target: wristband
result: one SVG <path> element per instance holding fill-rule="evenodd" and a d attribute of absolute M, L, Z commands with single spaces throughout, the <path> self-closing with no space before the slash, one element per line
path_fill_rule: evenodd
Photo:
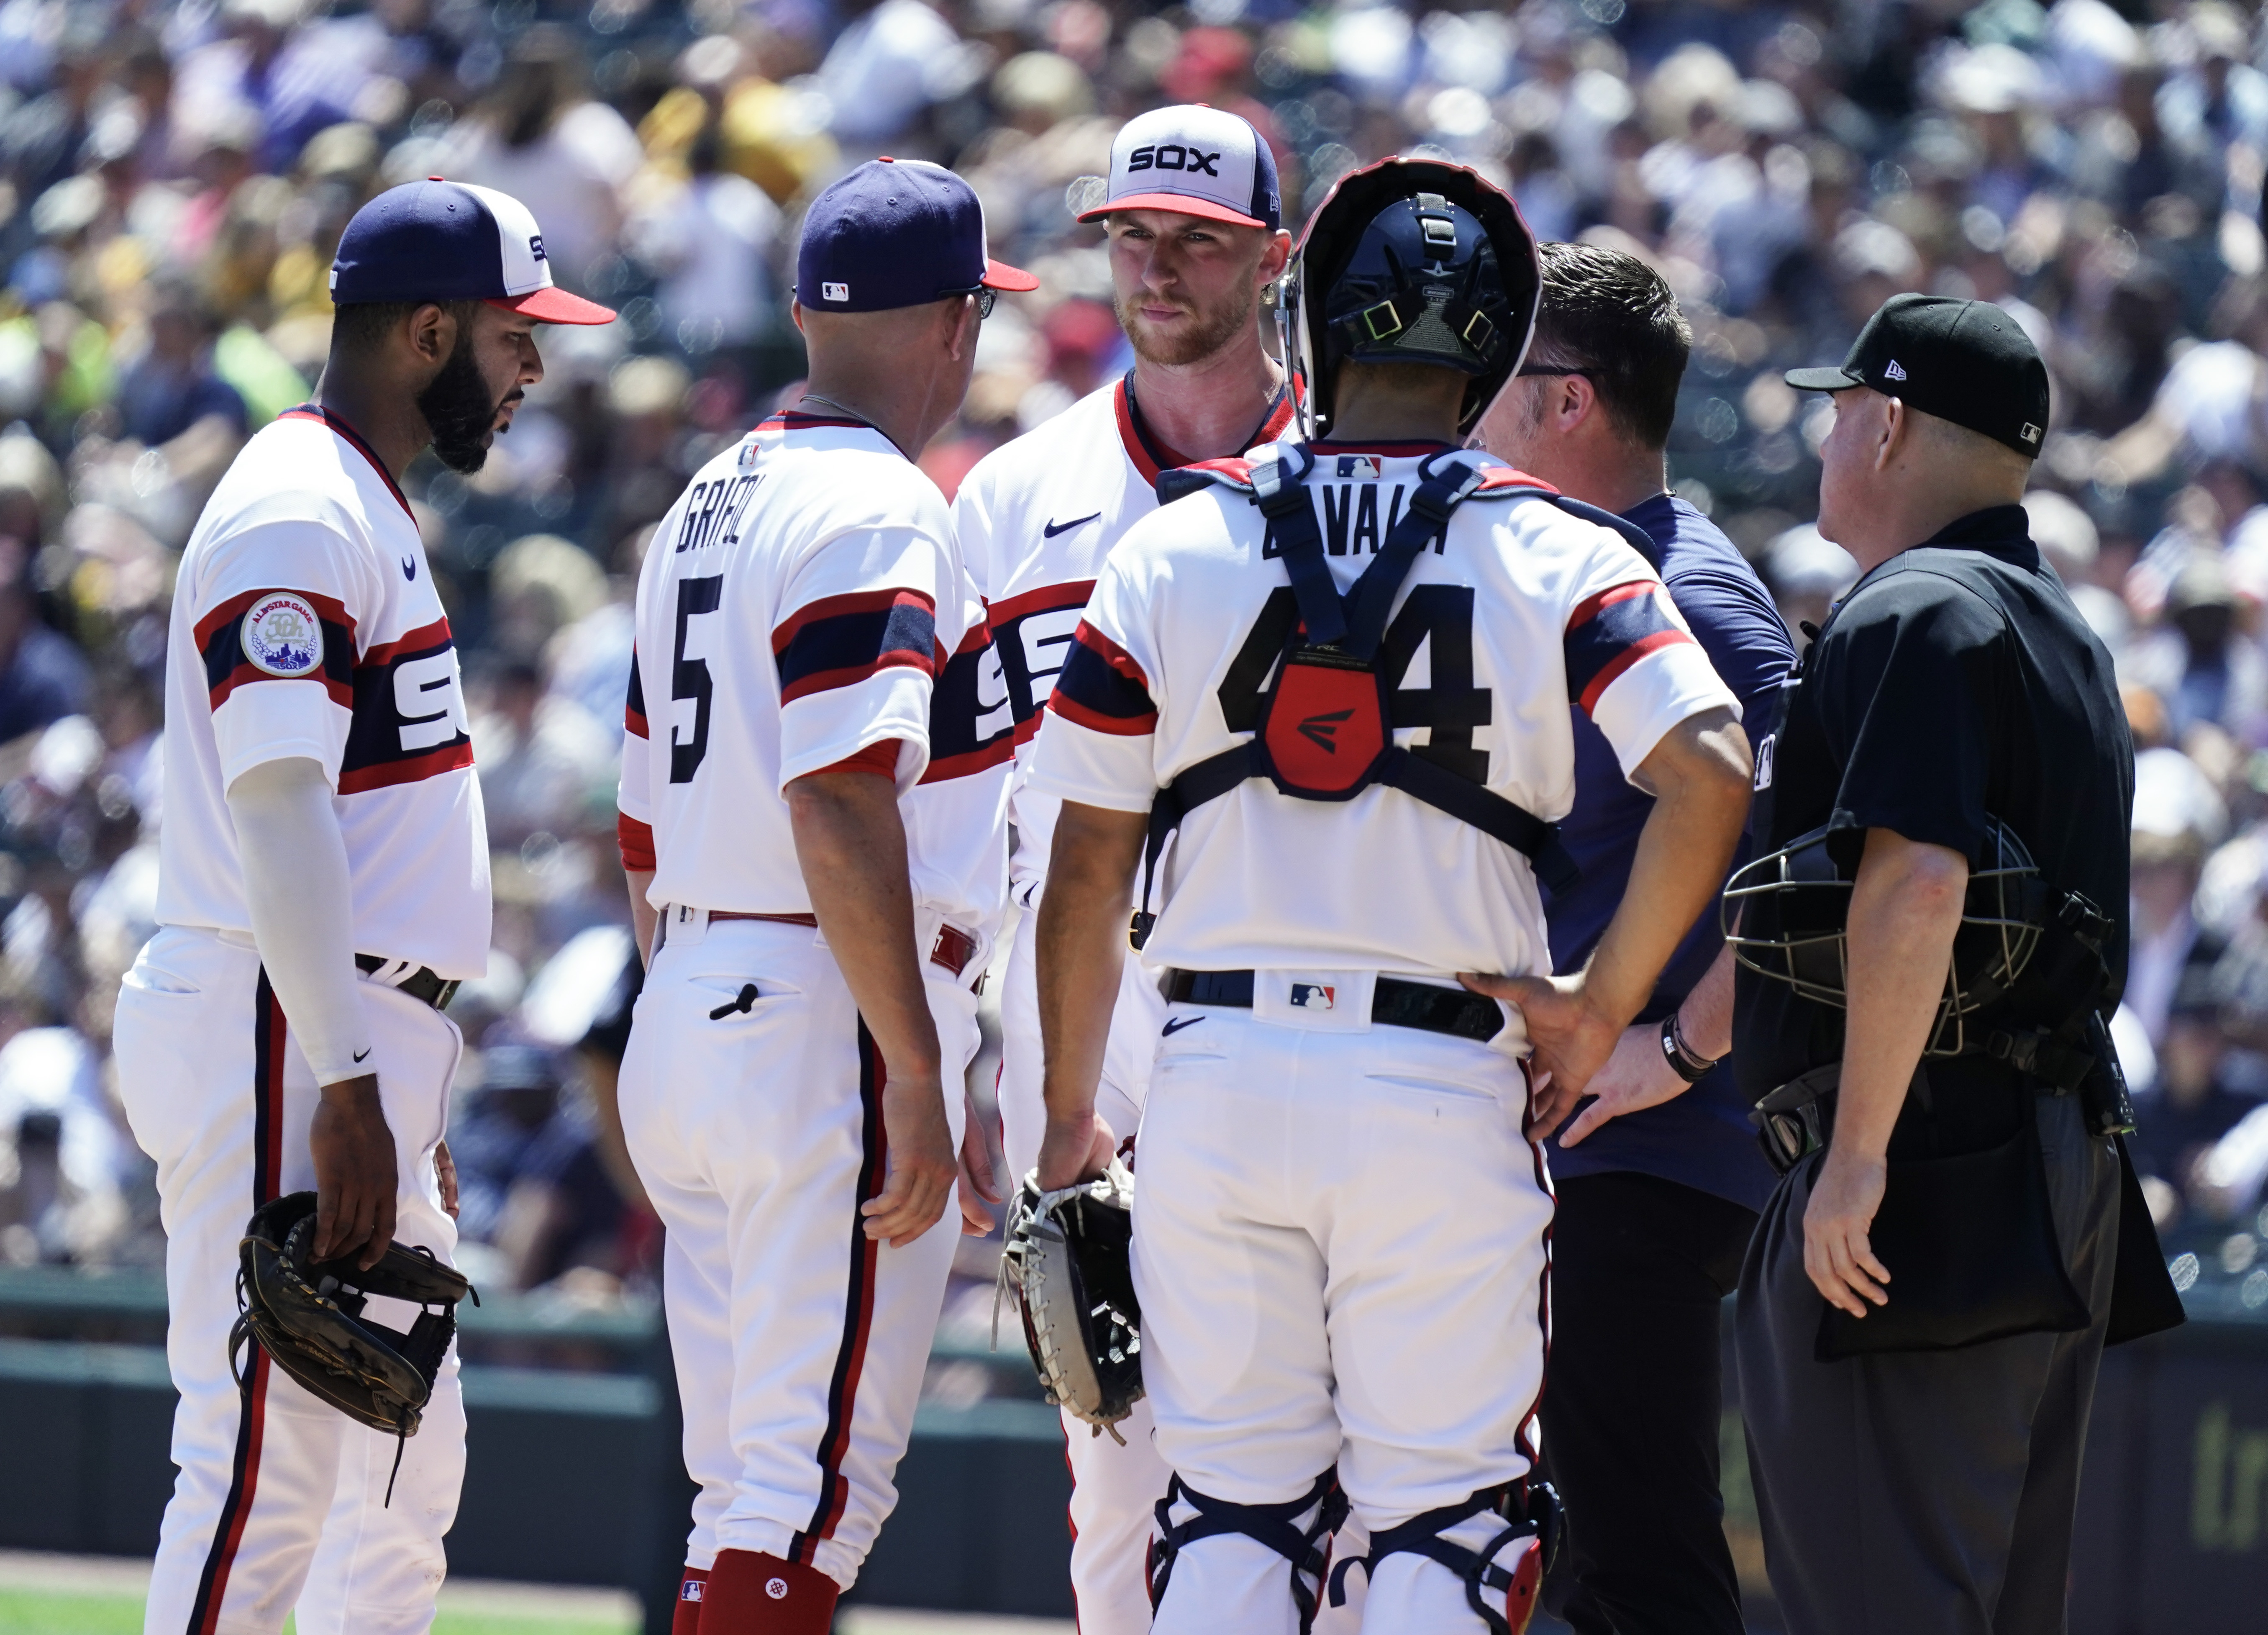
<path fill-rule="evenodd" d="M 1716 1061 L 1694 1055 L 1683 1039 L 1679 1028 L 1677 1013 L 1674 1009 L 1663 1020 L 1660 1032 L 1660 1042 L 1664 1058 L 1673 1072 L 1689 1085 L 1697 1082 L 1716 1066 Z"/>

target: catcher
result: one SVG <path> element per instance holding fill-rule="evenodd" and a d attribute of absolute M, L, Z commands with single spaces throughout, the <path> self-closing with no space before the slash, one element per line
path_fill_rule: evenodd
<path fill-rule="evenodd" d="M 1527 1624 L 1544 1553 L 1528 1428 L 1543 1379 L 1550 1192 L 1527 1123 L 1571 1101 L 1609 1052 L 1723 875 L 1747 809 L 1750 765 L 1735 706 L 1642 557 L 1610 519 L 1456 444 L 1519 363 L 1536 311 L 1537 252 L 1509 198 L 1464 167 L 1390 159 L 1343 180 L 1309 225 L 1292 272 L 1290 356 L 1329 428 L 1182 474 L 1196 489 L 1130 530 L 1102 567 L 1039 736 L 1032 787 L 1063 802 L 1036 932 L 1048 1122 L 1035 1179 L 1049 1189 L 1095 1173 L 1094 1096 L 1125 952 L 1129 896 L 1168 1003 L 1145 1108 L 1131 1248 L 1144 1375 L 1170 1482 L 1151 1560 L 1156 1629 L 1167 1635 L 1283 1635 L 1309 1627 L 1324 1591 L 1322 1538 L 1351 1508 L 1369 1538 L 1364 1630 L 1403 1635 L 1501 1635 Z M 1573 796 L 1572 703 L 1600 725 L 1626 774 L 1656 794 L 1628 892 L 1586 973 L 1554 983 L 1535 878 L 1564 861 L 1548 823 Z M 1520 1058 L 1532 1051 L 1541 1088 L 1535 1108 Z"/>

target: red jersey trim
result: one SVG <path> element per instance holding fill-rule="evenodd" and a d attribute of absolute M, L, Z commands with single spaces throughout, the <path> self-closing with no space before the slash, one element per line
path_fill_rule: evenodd
<path fill-rule="evenodd" d="M 975 750 L 931 762 L 918 783 L 924 785 L 976 775 L 1012 761 L 1015 740 L 1011 733 L 999 733 L 987 744 Z M 1037 717 L 1032 719 L 1035 728 Z"/>
<path fill-rule="evenodd" d="M 618 849 L 625 872 L 652 873 L 658 866 L 653 830 L 651 824 L 618 812 L 617 825 Z"/>
<path fill-rule="evenodd" d="M 1085 606 L 1091 598 L 1095 581 L 1091 579 L 1046 586 L 989 604 L 988 622 L 997 640 L 1005 626 L 1032 613 Z"/>
<path fill-rule="evenodd" d="M 387 664 L 403 653 L 424 651 L 453 641 L 447 618 L 444 617 L 427 625 L 407 632 L 394 640 L 374 646 L 366 652 L 357 667 L 367 667 Z"/>
<path fill-rule="evenodd" d="M 474 753 L 468 740 L 442 746 L 427 754 L 401 760 L 386 762 L 341 772 L 336 792 L 342 795 L 415 782 L 474 765 Z"/>
<path fill-rule="evenodd" d="M 1596 703 L 1610 685 L 1647 654 L 1680 644 L 1698 645 L 1691 636 L 1678 629 L 1659 630 L 1631 644 L 1601 668 L 1583 690 L 1579 702 L 1587 715 L 1594 714 Z"/>

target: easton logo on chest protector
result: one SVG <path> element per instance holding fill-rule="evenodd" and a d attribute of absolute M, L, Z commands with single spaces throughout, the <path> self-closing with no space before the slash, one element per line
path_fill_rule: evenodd
<path fill-rule="evenodd" d="M 1297 612 L 1284 616 L 1274 677 L 1254 720 L 1231 720 L 1232 730 L 1254 730 L 1254 738 L 1185 769 L 1153 801 L 1145 858 L 1142 907 L 1134 920 L 1132 943 L 1140 948 L 1155 920 L 1148 907 L 1155 869 L 1167 840 L 1188 813 L 1254 778 L 1266 778 L 1284 795 L 1311 800 L 1347 801 L 1375 784 L 1399 790 L 1522 852 L 1546 887 L 1565 891 L 1577 873 L 1552 826 L 1485 787 L 1485 757 L 1456 752 L 1418 754 L 1394 743 L 1395 726 L 1459 727 L 1446 718 L 1395 719 L 1396 685 L 1410 655 L 1398 652 L 1387 623 L 1403 585 L 1421 552 L 1446 534 L 1456 508 L 1485 487 L 1491 500 L 1541 498 L 1629 538 L 1631 525 L 1480 458 L 1450 452 L 1421 463 L 1418 490 L 1360 577 L 1344 595 L 1337 591 L 1307 482 L 1315 457 L 1298 446 L 1280 446 L 1251 461 L 1214 461 L 1167 474 L 1160 482 L 1161 504 L 1211 482 L 1245 493 L 1267 518 L 1273 556 L 1283 563 Z M 1412 606 L 1429 587 L 1411 592 Z"/>

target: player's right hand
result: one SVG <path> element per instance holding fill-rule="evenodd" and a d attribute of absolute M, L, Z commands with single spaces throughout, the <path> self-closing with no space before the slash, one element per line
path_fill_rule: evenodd
<path fill-rule="evenodd" d="M 866 1236 L 902 1248 L 923 1236 L 943 1215 L 959 1174 L 939 1079 L 937 1074 L 902 1077 L 893 1072 L 887 1079 L 882 1098 L 882 1113 L 888 1153 L 888 1174 L 882 1193 L 860 1205 Z"/>
<path fill-rule="evenodd" d="M 357 1263 L 365 1270 L 376 1264 L 392 1241 L 396 1212 L 397 1170 L 394 1141 L 382 1109 L 376 1075 L 368 1074 L 324 1086 L 311 1124 L 310 1145 L 319 1196 L 313 1254 L 323 1260 L 359 1253 Z"/>

